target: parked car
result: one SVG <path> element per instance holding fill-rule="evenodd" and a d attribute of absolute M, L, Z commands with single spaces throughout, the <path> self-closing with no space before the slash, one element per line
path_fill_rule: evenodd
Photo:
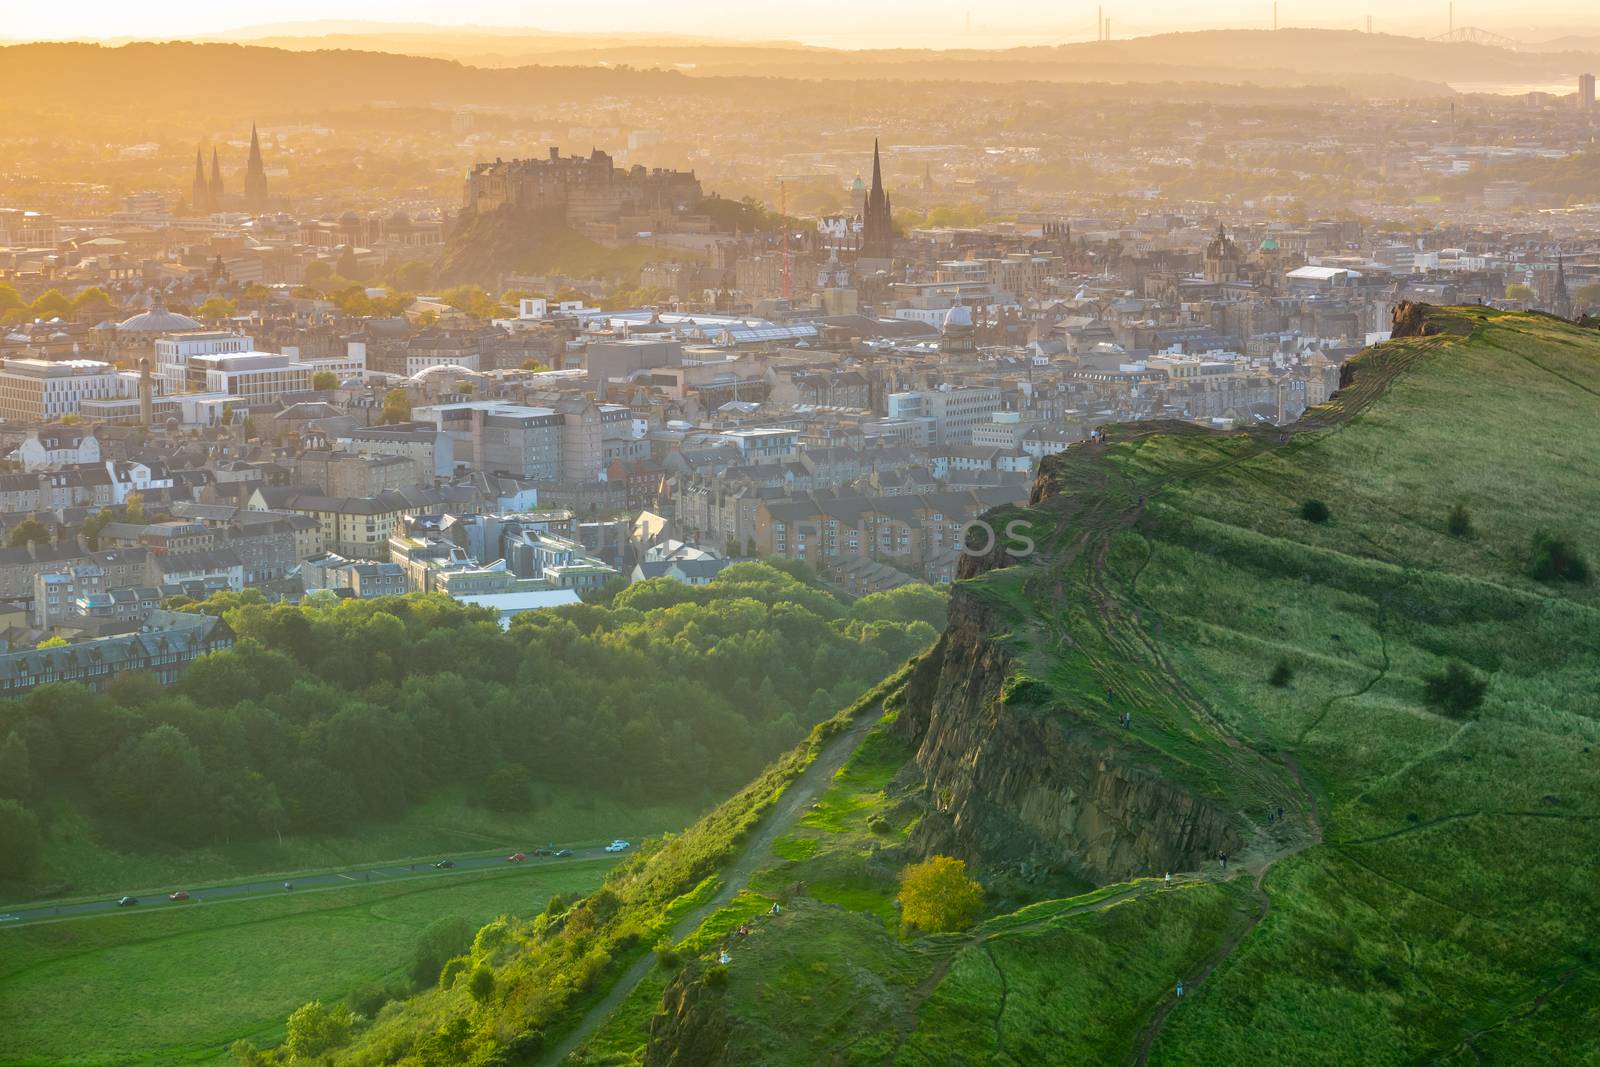
<path fill-rule="evenodd" d="M 618 839 L 606 846 L 605 851 L 609 853 L 618 853 L 627 850 L 630 846 L 628 841 Z"/>
<path fill-rule="evenodd" d="M 122 896 L 116 903 L 116 907 L 130 907 L 138 904 L 139 902 L 137 898 L 130 896 Z"/>
<path fill-rule="evenodd" d="M 552 857 L 557 855 L 557 850 L 552 847 L 541 847 L 533 850 L 532 855 L 536 857 Z"/>
<path fill-rule="evenodd" d="M 573 856 L 572 850 L 568 849 L 559 849 L 552 852 L 551 856 L 555 858 L 563 858 Z"/>
<path fill-rule="evenodd" d="M 453 869 L 456 865 L 454 860 L 444 859 L 433 864 L 436 869 Z"/>
<path fill-rule="evenodd" d="M 186 901 L 190 899 L 190 894 L 186 891 L 179 890 L 170 894 L 168 898 L 171 901 Z"/>
<path fill-rule="evenodd" d="M 525 861 L 527 858 L 526 854 L 522 852 L 517 852 L 507 856 L 507 862 L 517 863 Z"/>
<path fill-rule="evenodd" d="M 7 913 L 8 914 L 0 914 L 0 922 L 9 922 L 20 921 L 21 917 L 19 915 Z"/>

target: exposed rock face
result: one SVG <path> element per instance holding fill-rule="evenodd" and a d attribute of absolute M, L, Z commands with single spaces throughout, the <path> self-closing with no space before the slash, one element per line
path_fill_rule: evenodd
<path fill-rule="evenodd" d="M 650 1035 L 643 1061 L 644 1067 L 709 1067 L 726 1062 L 729 1024 L 726 1014 L 713 1001 L 721 1000 L 718 992 L 707 988 L 703 982 L 692 980 L 687 967 L 677 975 L 664 992 L 661 1008 L 650 1022 Z"/>
<path fill-rule="evenodd" d="M 1427 321 L 1427 314 L 1430 309 L 1430 305 L 1418 302 L 1402 301 L 1393 308 L 1391 337 L 1398 338 L 1427 336 L 1440 332 Z"/>
<path fill-rule="evenodd" d="M 1000 646 L 988 640 L 995 627 L 989 613 L 958 589 L 951 599 L 951 622 L 938 645 L 915 670 L 895 732 L 918 748 L 915 759 L 929 809 L 910 841 L 916 852 L 953 854 L 977 864 L 1020 862 L 1066 870 L 1097 883 L 1195 868 L 1219 851 L 1236 852 L 1241 841 L 1225 808 L 1195 794 L 1133 758 L 1115 737 L 1064 712 L 1005 705 L 1000 693 L 1012 664 Z"/>

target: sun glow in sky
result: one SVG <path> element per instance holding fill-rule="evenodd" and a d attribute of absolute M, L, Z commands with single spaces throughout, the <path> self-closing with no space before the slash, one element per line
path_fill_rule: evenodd
<path fill-rule="evenodd" d="M 1138 0 L 1132 4 L 1071 2 L 1048 4 L 1035 0 L 818 0 L 802 5 L 771 0 L 734 3 L 729 0 L 590 0 L 586 3 L 536 3 L 484 0 L 462 7 L 441 6 L 436 0 L 279 0 L 265 7 L 219 4 L 212 0 L 81 0 L 67 8 L 39 0 L 0 0 L 0 39 L 168 38 L 224 34 L 249 26 L 257 37 L 263 23 L 311 23 L 335 20 L 538 29 L 570 33 L 667 33 L 696 36 L 791 39 L 841 47 L 880 45 L 947 47 L 1053 43 L 1094 38 L 1098 7 L 1103 7 L 1116 37 L 1198 28 L 1271 28 L 1272 0 Z M 1447 25 L 1447 0 L 1390 0 L 1382 4 L 1351 0 L 1278 0 L 1278 19 L 1281 26 L 1359 29 L 1372 14 L 1376 30 L 1417 35 L 1441 34 Z M 1533 0 L 1508 8 L 1481 0 L 1455 0 L 1455 26 L 1476 25 L 1532 41 L 1569 33 L 1600 35 L 1600 16 L 1592 2 Z M 348 31 L 354 28 L 329 25 L 282 31 L 295 33 Z"/>

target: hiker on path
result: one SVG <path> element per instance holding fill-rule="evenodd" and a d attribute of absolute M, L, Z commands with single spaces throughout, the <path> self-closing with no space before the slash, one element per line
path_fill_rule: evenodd
<path fill-rule="evenodd" d="M 1182 999 L 1184 995 L 1184 984 L 1182 980 L 1179 980 L 1176 984 L 1175 991 L 1177 999 Z"/>
<path fill-rule="evenodd" d="M 1164 875 L 1164 883 L 1170 884 L 1172 879 L 1171 879 L 1170 871 Z"/>

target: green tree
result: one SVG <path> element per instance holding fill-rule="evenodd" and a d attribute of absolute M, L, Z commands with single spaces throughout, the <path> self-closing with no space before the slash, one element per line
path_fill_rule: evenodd
<path fill-rule="evenodd" d="M 509 812 L 526 811 L 531 805 L 531 780 L 527 769 L 518 763 L 501 763 L 485 779 L 483 789 L 483 804 L 492 810 Z"/>
<path fill-rule="evenodd" d="M 201 305 L 198 311 L 198 316 L 203 319 L 214 320 L 229 318 L 237 314 L 237 305 L 233 300 L 218 296 L 212 296 L 205 300 Z"/>
<path fill-rule="evenodd" d="M 467 985 L 468 991 L 475 1001 L 481 1004 L 487 1002 L 493 994 L 495 987 L 495 974 L 492 968 L 486 965 L 480 965 L 471 972 Z"/>
<path fill-rule="evenodd" d="M 409 395 L 404 388 L 393 388 L 384 393 L 381 420 L 382 424 L 396 424 L 410 422 L 412 415 L 412 408 Z"/>
<path fill-rule="evenodd" d="M 70 316 L 73 309 L 72 300 L 56 289 L 52 288 L 35 299 L 28 308 L 34 318 L 45 319 Z"/>
<path fill-rule="evenodd" d="M 546 372 L 552 369 L 548 365 L 536 359 L 530 358 L 523 361 L 520 366 L 520 370 L 532 372 Z"/>
<path fill-rule="evenodd" d="M 311 383 L 314 390 L 323 391 L 337 389 L 339 384 L 337 374 L 330 370 L 319 370 L 313 374 Z"/>
<path fill-rule="evenodd" d="M 981 913 L 983 904 L 983 888 L 967 875 L 964 861 L 947 856 L 937 855 L 903 869 L 900 876 L 901 920 L 908 926 L 928 932 L 943 932 L 963 929 L 971 925 Z"/>
<path fill-rule="evenodd" d="M 23 520 L 11 529 L 7 538 L 8 547 L 19 547 L 31 543 L 49 543 L 51 539 L 51 532 L 44 524 L 35 518 L 30 517 Z"/>
<path fill-rule="evenodd" d="M 104 289 L 98 286 L 92 286 L 75 295 L 73 299 L 73 310 L 75 317 L 81 321 L 89 321 L 103 319 L 113 308 L 113 302 Z"/>
<path fill-rule="evenodd" d="M 8 798 L 19 801 L 25 800 L 31 795 L 33 787 L 32 765 L 27 744 L 23 737 L 13 730 L 0 745 L 0 798 Z"/>
<path fill-rule="evenodd" d="M 37 643 L 35 647 L 37 649 L 43 650 L 61 647 L 66 647 L 69 643 L 67 639 L 60 635 L 53 635 Z"/>
<path fill-rule="evenodd" d="M 343 1006 L 326 1007 L 319 1001 L 312 1001 L 295 1010 L 288 1018 L 284 1048 L 295 1060 L 310 1060 L 345 1043 L 349 1038 L 354 1022 L 352 1014 Z"/>
<path fill-rule="evenodd" d="M 1537 295 L 1534 289 L 1526 284 L 1516 283 L 1508 283 L 1505 288 L 1505 299 L 1523 302 L 1530 302 L 1535 300 Z"/>
<path fill-rule="evenodd" d="M 360 272 L 360 264 L 351 245 L 346 245 L 342 249 L 335 265 L 335 273 L 346 279 L 356 279 Z"/>
<path fill-rule="evenodd" d="M 34 813 L 14 800 L 0 798 L 0 869 L 9 880 L 25 880 L 36 872 L 42 855 L 43 841 L 37 818 Z"/>
<path fill-rule="evenodd" d="M 8 284 L 0 284 L 0 314 L 15 309 L 27 306 L 15 288 Z"/>

